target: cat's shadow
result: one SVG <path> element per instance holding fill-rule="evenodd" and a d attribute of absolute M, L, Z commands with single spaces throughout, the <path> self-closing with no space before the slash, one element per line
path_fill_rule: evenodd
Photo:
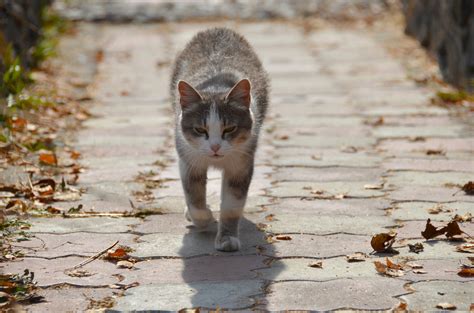
<path fill-rule="evenodd" d="M 262 276 L 258 270 L 266 268 L 270 257 L 274 255 L 274 246 L 267 243 L 264 232 L 260 231 L 255 223 L 244 217 L 240 223 L 240 230 L 241 250 L 234 252 L 224 252 L 216 251 L 214 247 L 214 241 L 217 230 L 217 222 L 203 231 L 188 225 L 188 231 L 185 235 L 179 253 L 183 259 L 182 278 L 189 288 L 187 297 L 190 299 L 189 308 L 222 309 L 247 309 L 253 307 L 255 303 L 255 299 L 263 294 L 268 281 L 272 279 L 268 271 Z M 258 300 L 259 304 L 263 302 L 263 298 Z M 277 275 L 272 270 L 272 276 Z"/>

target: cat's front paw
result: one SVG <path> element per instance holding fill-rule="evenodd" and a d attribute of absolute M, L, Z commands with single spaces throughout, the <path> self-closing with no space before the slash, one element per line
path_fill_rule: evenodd
<path fill-rule="evenodd" d="M 201 210 L 196 209 L 186 210 L 185 214 L 185 218 L 189 221 L 193 223 L 197 228 L 204 229 L 206 228 L 215 221 L 215 220 L 210 209 L 206 208 L 207 209 L 199 209 Z"/>
<path fill-rule="evenodd" d="M 227 252 L 238 251 L 240 248 L 240 240 L 236 237 L 227 235 L 223 236 L 217 235 L 216 239 L 215 240 L 215 249 L 221 251 Z"/>

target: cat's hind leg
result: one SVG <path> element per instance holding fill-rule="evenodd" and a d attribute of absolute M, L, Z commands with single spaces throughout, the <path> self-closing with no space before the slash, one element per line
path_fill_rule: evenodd
<path fill-rule="evenodd" d="M 179 163 L 181 179 L 187 205 L 187 209 L 184 216 L 190 221 L 192 221 L 195 226 L 199 228 L 205 228 L 214 221 L 211 210 L 207 207 L 206 202 L 207 168 L 194 168 L 188 165 L 185 160 L 180 159 Z"/>
<path fill-rule="evenodd" d="M 215 239 L 215 249 L 222 251 L 236 251 L 240 249 L 239 230 L 239 222 L 243 212 L 247 196 L 248 190 L 251 180 L 253 172 L 253 164 L 249 164 L 245 170 L 237 172 L 224 170 L 222 183 L 220 217 L 217 235 Z"/>

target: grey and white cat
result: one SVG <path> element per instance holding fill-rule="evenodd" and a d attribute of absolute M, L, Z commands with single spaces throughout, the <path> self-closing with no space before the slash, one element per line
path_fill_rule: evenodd
<path fill-rule="evenodd" d="M 258 58 L 249 44 L 243 37 L 230 29 L 222 28 L 214 28 L 197 34 L 177 57 L 171 83 L 171 96 L 176 116 L 176 128 L 175 132 L 176 146 L 179 157 L 180 174 L 187 205 L 186 218 L 194 223 L 197 227 L 204 228 L 214 221 L 212 214 L 206 203 L 206 193 L 207 171 L 210 166 L 223 170 L 222 182 L 219 226 L 215 242 L 215 249 L 223 251 L 235 251 L 241 248 L 238 236 L 238 230 L 254 168 L 254 159 L 259 133 L 268 104 L 268 78 Z"/>

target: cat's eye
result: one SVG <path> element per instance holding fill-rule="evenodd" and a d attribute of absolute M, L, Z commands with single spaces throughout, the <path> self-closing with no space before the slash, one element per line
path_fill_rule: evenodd
<path fill-rule="evenodd" d="M 201 134 L 206 134 L 207 136 L 207 130 L 205 128 L 199 127 L 195 127 L 194 130 L 196 133 Z"/>
<path fill-rule="evenodd" d="M 237 126 L 230 126 L 232 127 L 228 127 L 223 130 L 223 132 L 224 134 L 228 134 L 234 132 L 237 128 Z"/>

